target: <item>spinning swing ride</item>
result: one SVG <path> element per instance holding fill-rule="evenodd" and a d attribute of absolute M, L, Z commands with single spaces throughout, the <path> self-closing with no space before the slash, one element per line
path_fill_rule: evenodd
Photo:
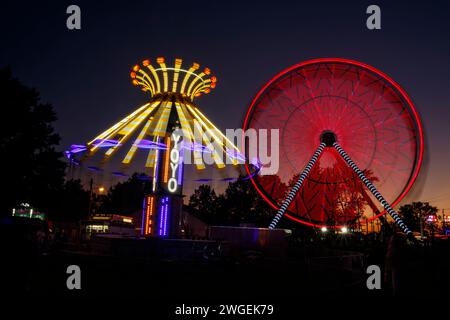
<path fill-rule="evenodd" d="M 103 171 L 113 156 L 119 157 L 121 162 L 119 170 L 111 173 L 120 176 L 125 176 L 124 171 L 133 163 L 145 168 L 152 183 L 152 189 L 144 200 L 141 222 L 141 235 L 146 236 L 178 236 L 182 231 L 182 192 L 184 165 L 187 155 L 193 157 L 193 163 L 199 171 L 206 168 L 203 156 L 208 153 L 210 161 L 206 164 L 212 164 L 221 170 L 228 163 L 236 166 L 243 162 L 243 156 L 235 145 L 202 113 L 194 102 L 195 98 L 208 93 L 215 88 L 217 81 L 216 77 L 212 76 L 209 68 L 201 69 L 199 64 L 194 63 L 187 69 L 183 68 L 183 59 L 175 59 L 173 67 L 167 64 L 164 58 L 158 57 L 155 63 L 147 59 L 133 67 L 130 74 L 133 84 L 150 95 L 149 101 L 84 145 L 74 145 L 65 153 L 69 159 L 79 165 L 87 162 L 100 154 L 99 166 L 87 166 L 90 170 Z M 222 181 L 232 181 L 234 178 L 223 178 Z M 199 179 L 203 182 L 211 179 Z"/>
<path fill-rule="evenodd" d="M 261 89 L 251 103 L 244 120 L 243 129 L 278 129 L 280 133 L 280 159 L 278 173 L 273 175 L 256 175 L 251 177 L 251 181 L 260 194 L 277 212 L 268 228 L 274 229 L 283 216 L 309 226 L 321 228 L 343 228 L 353 224 L 365 214 L 368 221 L 388 213 L 406 235 L 411 235 L 411 231 L 393 209 L 406 195 L 417 178 L 422 161 L 424 148 L 422 128 L 419 117 L 411 100 L 405 91 L 387 75 L 368 65 L 347 59 L 331 58 L 312 60 L 300 63 L 278 74 Z"/>

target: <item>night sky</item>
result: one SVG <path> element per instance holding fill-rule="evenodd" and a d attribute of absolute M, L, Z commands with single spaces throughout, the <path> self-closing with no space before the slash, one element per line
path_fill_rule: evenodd
<path fill-rule="evenodd" d="M 450 10 L 444 1 L 422 1 L 415 3 L 408 1 L 288 1 L 211 1 L 145 1 L 140 2 L 92 1 L 19 2 L 0 4 L 0 28 L 1 36 L 0 67 L 10 65 L 14 76 L 26 84 L 40 90 L 43 101 L 52 103 L 60 119 L 55 124 L 57 132 L 62 136 L 61 150 L 74 143 L 83 143 L 102 131 L 146 101 L 143 93 L 131 85 L 129 73 L 132 66 L 146 58 L 153 59 L 160 55 L 170 59 L 181 57 L 188 63 L 194 61 L 210 68 L 218 79 L 217 89 L 197 101 L 206 115 L 222 129 L 240 127 L 250 101 L 262 85 L 283 69 L 304 60 L 321 57 L 342 57 L 363 61 L 382 70 L 403 86 L 412 98 L 422 118 L 426 136 L 426 160 L 418 182 L 407 200 L 428 200 L 441 208 L 450 208 L 450 124 Z M 82 30 L 72 32 L 66 28 L 66 8 L 71 4 L 80 5 L 82 13 Z M 366 7 L 371 4 L 379 4 L 382 11 L 382 30 L 371 31 L 366 28 Z"/>

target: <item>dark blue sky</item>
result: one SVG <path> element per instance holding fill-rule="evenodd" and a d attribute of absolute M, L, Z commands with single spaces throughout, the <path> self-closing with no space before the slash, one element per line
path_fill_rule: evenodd
<path fill-rule="evenodd" d="M 120 3 L 113 1 L 62 1 L 30 3 L 16 1 L 0 5 L 0 27 L 1 37 L 0 66 L 11 65 L 14 75 L 26 84 L 38 88 L 44 101 L 53 103 L 59 118 L 55 127 L 62 137 L 62 147 L 85 141 L 104 129 L 145 101 L 144 95 L 130 84 L 129 75 L 131 66 L 145 58 L 164 56 L 168 58 L 180 57 L 210 67 L 218 79 L 218 85 L 212 94 L 197 100 L 203 111 L 222 129 L 241 126 L 244 113 L 251 99 L 262 85 L 281 70 L 303 60 L 320 57 L 344 57 L 362 61 L 374 66 L 388 74 L 404 87 L 412 97 L 421 115 L 426 132 L 427 160 L 419 182 L 412 195 L 420 199 L 431 200 L 442 208 L 450 208 L 450 170 L 448 166 L 450 154 L 450 40 L 450 10 L 445 1 L 389 1 L 244 1 L 210 1 L 124 1 Z M 70 31 L 66 29 L 66 7 L 71 4 L 80 5 L 82 12 L 82 31 Z M 368 31 L 365 26 L 367 5 L 379 4 L 382 10 L 382 30 Z"/>

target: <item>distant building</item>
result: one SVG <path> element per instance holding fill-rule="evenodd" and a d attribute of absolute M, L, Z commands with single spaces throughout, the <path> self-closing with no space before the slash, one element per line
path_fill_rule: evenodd
<path fill-rule="evenodd" d="M 14 217 L 23 218 L 36 219 L 45 220 L 45 214 L 38 211 L 30 206 L 30 204 L 26 203 L 21 203 L 17 208 L 13 208 L 12 211 L 12 216 Z"/>
<path fill-rule="evenodd" d="M 102 233 L 133 236 L 136 235 L 135 225 L 133 217 L 115 214 L 93 214 L 86 220 L 80 221 L 80 226 L 81 236 L 83 240 L 89 240 L 93 234 Z"/>

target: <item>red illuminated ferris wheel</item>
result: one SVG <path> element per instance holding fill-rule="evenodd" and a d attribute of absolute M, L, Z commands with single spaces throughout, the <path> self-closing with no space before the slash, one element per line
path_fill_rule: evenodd
<path fill-rule="evenodd" d="M 283 215 L 297 222 L 316 227 L 341 227 L 351 225 L 360 218 L 373 219 L 388 212 L 406 234 L 412 233 L 392 208 L 408 193 L 418 174 L 422 161 L 424 147 L 422 129 L 419 117 L 411 100 L 403 89 L 387 75 L 369 65 L 346 59 L 331 58 L 306 61 L 285 70 L 276 76 L 262 88 L 251 103 L 244 121 L 243 129 L 270 129 L 279 129 L 279 167 L 276 174 L 254 176 L 251 181 L 263 198 L 278 212 L 269 228 L 274 228 Z"/>

